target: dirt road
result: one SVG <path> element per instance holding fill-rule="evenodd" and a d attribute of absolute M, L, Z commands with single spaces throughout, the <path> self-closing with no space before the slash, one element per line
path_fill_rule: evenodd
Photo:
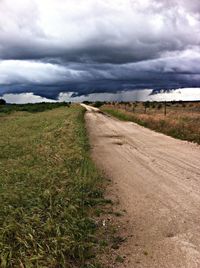
<path fill-rule="evenodd" d="M 113 181 L 113 190 L 117 191 L 122 207 L 126 209 L 129 222 L 129 232 L 133 235 L 128 240 L 121 250 L 128 255 L 128 262 L 120 267 L 140 267 L 177 268 L 181 267 L 194 268 L 200 267 L 200 147 L 194 144 L 172 138 L 149 130 L 131 122 L 123 122 L 100 113 L 95 109 L 85 106 L 88 111 L 86 114 L 86 121 L 92 147 L 92 154 L 97 163 Z"/>

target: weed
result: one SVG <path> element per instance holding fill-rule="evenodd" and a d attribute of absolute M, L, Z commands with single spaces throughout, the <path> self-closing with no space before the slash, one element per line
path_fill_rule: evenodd
<path fill-rule="evenodd" d="M 105 240 L 101 240 L 99 243 L 101 247 L 105 247 L 108 246 L 108 242 Z"/>
<path fill-rule="evenodd" d="M 114 236 L 112 239 L 112 248 L 115 249 L 119 249 L 120 246 L 126 239 L 119 236 Z"/>
<path fill-rule="evenodd" d="M 124 258 L 119 255 L 118 254 L 115 260 L 115 261 L 119 263 L 123 263 L 124 262 Z"/>

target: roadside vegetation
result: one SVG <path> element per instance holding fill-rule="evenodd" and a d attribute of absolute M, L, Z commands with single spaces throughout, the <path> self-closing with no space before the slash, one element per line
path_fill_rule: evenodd
<path fill-rule="evenodd" d="M 13 112 L 20 111 L 24 111 L 32 113 L 38 112 L 42 112 L 47 110 L 51 110 L 59 107 L 68 106 L 69 108 L 70 104 L 71 103 L 61 102 L 52 103 L 48 103 L 26 104 L 9 104 L 3 103 L 3 101 L 4 100 L 0 99 L 0 116 L 1 116 L 5 114 L 9 114 Z"/>
<path fill-rule="evenodd" d="M 100 109 L 103 111 L 122 120 L 128 121 L 132 121 L 138 124 L 151 129 L 179 139 L 186 140 L 200 144 L 200 102 L 170 102 L 166 103 L 156 102 L 151 102 L 141 103 L 137 102 L 133 103 L 128 102 L 126 103 L 114 103 L 106 104 Z"/>
<path fill-rule="evenodd" d="M 94 268 L 100 267 L 95 257 L 99 252 L 101 245 L 102 225 L 95 219 L 101 215 L 101 207 L 111 202 L 103 198 L 103 181 L 89 156 L 89 146 L 84 125 L 84 109 L 77 105 L 52 109 L 62 104 L 39 104 L 35 106 L 31 105 L 13 106 L 8 106 L 9 113 L 2 113 L 0 117 L 0 223 L 0 267 L 54 268 L 61 267 L 83 267 Z M 9 112 L 13 110 L 18 112 Z"/>

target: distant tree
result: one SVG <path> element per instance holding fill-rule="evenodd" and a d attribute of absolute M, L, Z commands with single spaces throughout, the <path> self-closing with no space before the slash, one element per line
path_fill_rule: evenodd
<path fill-rule="evenodd" d="M 99 108 L 105 103 L 98 101 L 96 101 L 93 105 L 94 107 Z"/>
<path fill-rule="evenodd" d="M 0 105 L 5 105 L 6 103 L 7 102 L 3 99 L 0 99 Z"/>
<path fill-rule="evenodd" d="M 147 101 L 143 103 L 143 105 L 145 109 L 144 113 L 145 112 L 146 114 L 147 108 L 151 107 L 150 106 L 150 103 L 151 102 Z"/>
<path fill-rule="evenodd" d="M 144 102 L 144 106 L 147 108 L 151 107 L 150 106 L 150 102 L 149 101 L 145 101 L 147 102 Z"/>
<path fill-rule="evenodd" d="M 83 101 L 82 103 L 88 105 L 92 103 L 89 101 Z"/>

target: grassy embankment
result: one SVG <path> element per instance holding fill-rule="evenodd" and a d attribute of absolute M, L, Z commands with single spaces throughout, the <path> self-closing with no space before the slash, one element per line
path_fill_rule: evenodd
<path fill-rule="evenodd" d="M 98 206 L 106 202 L 103 198 L 102 189 L 102 181 L 89 156 L 89 148 L 84 125 L 84 110 L 79 106 L 73 105 L 69 107 L 64 107 L 37 113 L 19 112 L 13 112 L 9 114 L 2 113 L 0 120 L 0 267 L 25 267 L 29 268 L 44 267 L 99 267 L 94 257 L 98 250 L 100 238 L 97 239 L 98 228 L 94 220 L 94 214 Z M 37 106 L 30 108 L 37 111 Z"/>
<path fill-rule="evenodd" d="M 139 103 L 125 103 L 127 104 L 104 105 L 101 109 L 105 112 L 111 115 L 116 117 L 121 120 L 132 121 L 138 124 L 151 129 L 165 134 L 179 139 L 186 140 L 200 144 L 200 103 L 167 103 L 167 113 L 165 117 L 164 112 L 164 103 L 147 103 L 145 109 L 145 104 Z"/>

